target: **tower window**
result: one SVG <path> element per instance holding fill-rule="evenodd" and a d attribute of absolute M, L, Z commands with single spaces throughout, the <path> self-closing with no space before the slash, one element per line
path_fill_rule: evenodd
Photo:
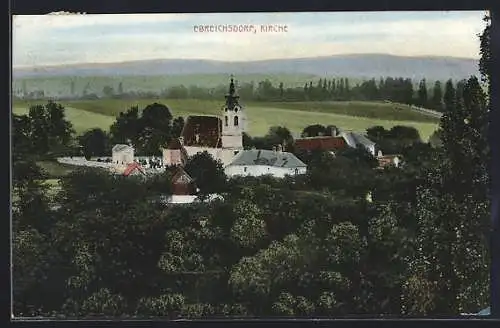
<path fill-rule="evenodd" d="M 239 121 L 238 116 L 235 116 L 234 119 L 234 126 L 238 126 L 239 125 Z"/>
<path fill-rule="evenodd" d="M 225 116 L 225 126 L 228 126 L 228 116 Z"/>

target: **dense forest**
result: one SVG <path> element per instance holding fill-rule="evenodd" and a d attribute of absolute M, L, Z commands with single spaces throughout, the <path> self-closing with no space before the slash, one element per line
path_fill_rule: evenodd
<path fill-rule="evenodd" d="M 333 316 L 365 314 L 376 315 L 456 315 L 461 312 L 475 312 L 489 303 L 489 251 L 487 245 L 489 217 L 487 121 L 488 99 L 477 77 L 472 77 L 456 88 L 450 80 L 444 88 L 438 147 L 422 142 L 415 130 L 399 126 L 389 130 L 375 126 L 366 132 L 381 146 L 403 152 L 406 166 L 375 171 L 376 160 L 364 151 L 348 150 L 335 155 L 318 152 L 298 154 L 308 165 L 307 175 L 277 180 L 271 177 L 226 179 L 220 164 L 203 153 L 192 157 L 186 168 L 195 179 L 202 193 L 220 193 L 224 199 L 194 203 L 188 206 L 168 206 L 158 201 L 159 195 L 169 195 L 169 173 L 159 174 L 150 179 L 113 175 L 94 169 L 79 169 L 60 179 L 60 191 L 51 194 L 45 181 L 47 174 L 37 164 L 38 160 L 81 148 L 98 154 L 107 143 L 126 139 L 149 151 L 177 134 L 180 119 L 167 115 L 168 107 L 153 103 L 141 111 L 135 107 L 118 116 L 109 133 L 95 131 L 77 139 L 61 105 L 53 102 L 31 107 L 28 115 L 14 116 L 12 140 L 13 176 L 13 251 L 14 315 L 20 316 L 89 317 L 97 316 L 186 318 L 218 316 Z M 246 147 L 261 142 L 264 146 L 285 140 L 293 146 L 293 139 L 284 127 L 273 127 L 265 137 L 258 139 L 246 135 Z M 489 58 L 488 28 L 481 37 L 483 58 Z M 490 75 L 489 62 L 482 59 L 480 69 L 486 81 Z M 304 133 L 326 129 L 305 127 Z"/>

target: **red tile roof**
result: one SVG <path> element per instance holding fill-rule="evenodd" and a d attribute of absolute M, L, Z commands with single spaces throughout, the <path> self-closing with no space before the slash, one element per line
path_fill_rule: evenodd
<path fill-rule="evenodd" d="M 128 165 L 123 173 L 124 176 L 128 176 L 134 172 L 136 170 L 138 170 L 140 173 L 145 174 L 145 170 L 144 169 L 139 163 L 135 162 L 133 162 Z"/>
<path fill-rule="evenodd" d="M 181 135 L 183 137 L 185 146 L 195 146 L 215 148 L 219 148 L 222 146 L 220 137 L 222 132 L 222 122 L 220 118 L 213 116 L 188 116 Z M 198 133 L 199 139 L 197 140 L 196 136 Z"/>
<path fill-rule="evenodd" d="M 342 149 L 346 148 L 347 146 L 345 139 L 342 137 L 324 136 L 319 137 L 303 138 L 295 139 L 295 145 L 298 150 L 319 150 L 328 151 Z"/>

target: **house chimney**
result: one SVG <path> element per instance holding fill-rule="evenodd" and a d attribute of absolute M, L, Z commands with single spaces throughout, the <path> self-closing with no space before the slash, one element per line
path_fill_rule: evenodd
<path fill-rule="evenodd" d="M 277 152 L 277 150 L 276 146 L 273 146 L 272 148 L 273 152 Z"/>
<path fill-rule="evenodd" d="M 378 157 L 382 157 L 383 155 L 381 150 L 379 150 L 377 156 Z"/>
<path fill-rule="evenodd" d="M 195 139 L 198 144 L 200 138 L 200 134 L 198 132 L 195 136 Z"/>
<path fill-rule="evenodd" d="M 181 145 L 184 145 L 184 139 L 181 135 L 178 139 Z"/>
<path fill-rule="evenodd" d="M 277 152 L 280 153 L 283 151 L 283 148 L 281 144 L 280 143 L 277 147 Z"/>

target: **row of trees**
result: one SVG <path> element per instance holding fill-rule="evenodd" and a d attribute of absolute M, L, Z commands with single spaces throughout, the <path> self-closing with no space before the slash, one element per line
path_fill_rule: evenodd
<path fill-rule="evenodd" d="M 425 79 L 421 80 L 416 89 L 413 81 L 408 78 L 388 78 L 380 78 L 378 82 L 374 79 L 368 80 L 352 85 L 347 78 L 328 79 L 322 78 L 316 81 L 306 82 L 303 87 L 285 87 L 283 82 L 274 85 L 268 79 L 255 83 L 244 83 L 238 87 L 240 95 L 248 101 L 329 101 L 364 100 L 377 101 L 386 100 L 429 108 L 439 111 L 443 111 L 443 97 L 442 82 L 438 81 L 429 86 Z M 227 86 L 223 85 L 213 88 L 205 88 L 197 86 L 186 87 L 182 85 L 171 87 L 160 92 L 153 92 L 125 90 L 121 81 L 116 88 L 108 85 L 104 86 L 100 95 L 88 91 L 91 85 L 86 85 L 81 95 L 76 95 L 73 81 L 71 86 L 71 94 L 61 98 L 72 98 L 79 97 L 83 99 L 114 98 L 129 98 L 133 99 L 144 98 L 154 98 L 161 97 L 173 99 L 221 99 L 227 91 Z M 44 93 L 26 93 L 23 98 L 45 98 Z"/>

